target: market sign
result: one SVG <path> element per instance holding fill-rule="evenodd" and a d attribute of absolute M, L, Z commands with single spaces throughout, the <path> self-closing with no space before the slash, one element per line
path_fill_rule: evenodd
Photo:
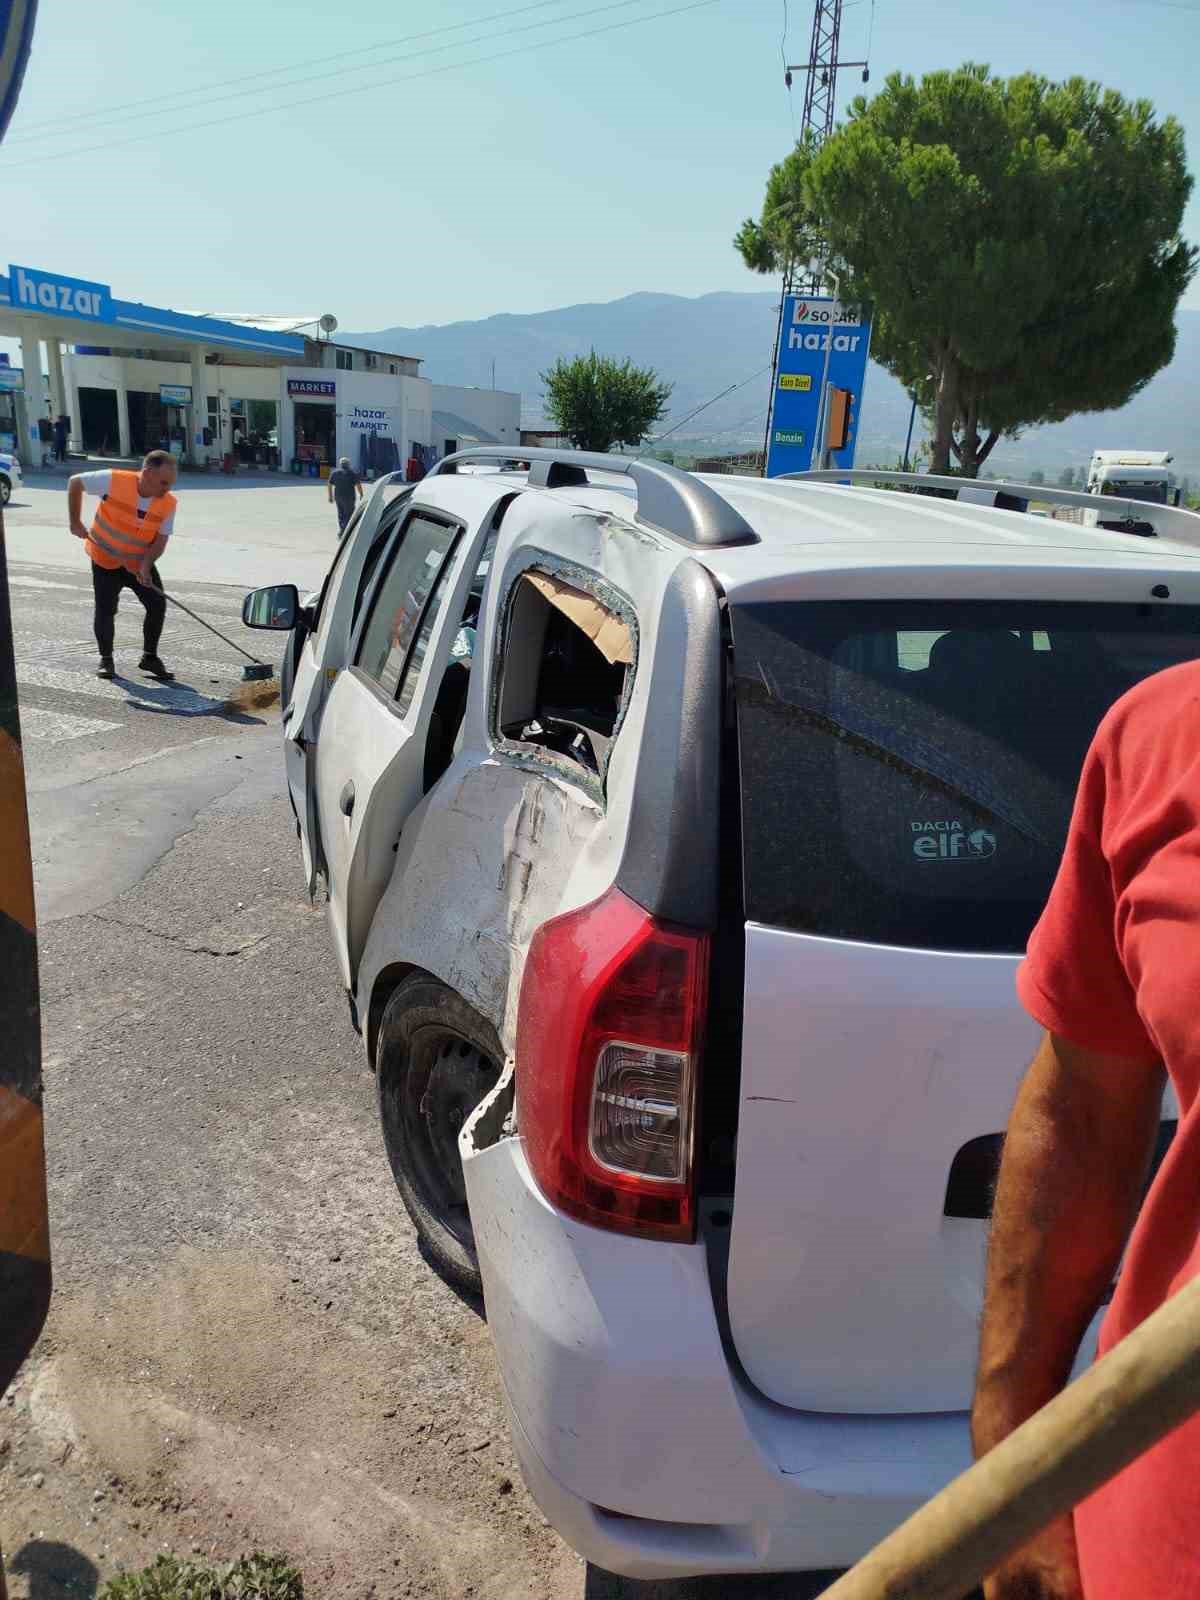
<path fill-rule="evenodd" d="M 817 440 L 822 398 L 822 379 L 829 386 L 847 390 L 852 394 L 850 433 L 845 447 L 830 452 L 830 465 L 835 468 L 853 467 L 871 331 L 869 317 L 830 298 L 793 294 L 785 296 L 777 359 L 778 376 L 773 401 L 766 472 L 767 477 L 819 467 L 821 459 L 813 460 L 814 443 L 822 450 L 823 439 Z"/>
<path fill-rule="evenodd" d="M 354 406 L 350 410 L 348 419 L 350 430 L 373 433 L 388 434 L 392 432 L 394 408 L 365 408 Z"/>
<path fill-rule="evenodd" d="M 289 396 L 302 397 L 306 396 L 332 399 L 336 397 L 336 380 L 324 380 L 289 378 L 287 382 L 287 392 Z"/>
<path fill-rule="evenodd" d="M 55 313 L 86 321 L 112 323 L 115 319 L 110 285 L 51 274 L 44 271 L 9 265 L 9 296 L 12 309 Z"/>
<path fill-rule="evenodd" d="M 166 405 L 184 406 L 192 404 L 193 392 L 191 385 L 164 384 L 160 382 L 159 389 L 160 402 Z"/>
<path fill-rule="evenodd" d="M 24 378 L 23 368 L 5 366 L 0 368 L 0 393 L 19 391 L 23 388 Z"/>

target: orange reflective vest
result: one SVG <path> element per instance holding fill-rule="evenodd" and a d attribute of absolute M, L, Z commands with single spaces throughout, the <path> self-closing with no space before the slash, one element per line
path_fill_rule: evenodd
<path fill-rule="evenodd" d="M 153 499 L 142 515 L 138 510 L 138 486 L 140 474 L 130 470 L 113 470 L 111 477 L 111 488 L 98 505 L 85 546 L 88 556 L 100 567 L 110 570 L 141 563 L 146 550 L 157 539 L 163 523 L 176 506 L 176 496 L 165 494 Z"/>

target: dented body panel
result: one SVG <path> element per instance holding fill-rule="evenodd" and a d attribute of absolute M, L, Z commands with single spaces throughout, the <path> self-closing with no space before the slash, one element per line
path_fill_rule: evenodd
<path fill-rule="evenodd" d="M 464 1169 L 487 1291 L 488 1318 L 498 1348 L 518 1458 L 536 1498 L 573 1547 L 600 1566 L 642 1578 L 848 1565 L 971 1462 L 966 1416 L 847 1417 L 790 1411 L 761 1397 L 728 1358 L 715 1308 L 711 1272 L 721 1253 L 707 1224 L 708 1240 L 690 1245 L 636 1241 L 573 1221 L 550 1206 L 532 1181 L 519 1136 L 476 1152 L 463 1137 Z"/>
<path fill-rule="evenodd" d="M 653 668 L 656 625 L 668 582 L 686 554 L 664 540 L 611 516 L 531 494 L 518 497 L 505 516 L 492 564 L 463 725 L 462 746 L 449 769 L 404 822 L 391 879 L 376 911 L 358 974 L 356 1001 L 360 1019 L 377 1007 L 375 984 L 396 966 L 425 969 L 462 995 L 495 1027 L 507 1052 L 513 1048 L 520 981 L 529 939 L 546 919 L 596 899 L 616 881 L 628 832 L 639 740 Z M 554 763 L 505 746 L 495 731 L 499 637 L 511 592 L 525 570 L 565 573 L 572 568 L 594 573 L 620 594 L 637 596 L 634 678 L 600 791 Z"/>

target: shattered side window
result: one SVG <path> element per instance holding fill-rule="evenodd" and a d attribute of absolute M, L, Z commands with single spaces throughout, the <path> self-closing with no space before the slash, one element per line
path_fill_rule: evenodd
<path fill-rule="evenodd" d="M 557 762 L 571 764 L 593 779 L 602 780 L 636 665 L 633 625 L 617 609 L 583 588 L 547 571 L 529 570 L 520 575 L 509 596 L 497 714 L 498 732 L 504 740 Z"/>

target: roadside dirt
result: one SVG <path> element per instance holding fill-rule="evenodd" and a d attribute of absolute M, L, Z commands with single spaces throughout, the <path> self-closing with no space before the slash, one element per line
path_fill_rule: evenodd
<path fill-rule="evenodd" d="M 336 1314 L 327 1287 L 250 1257 L 212 1256 L 183 1246 L 155 1281 L 136 1280 L 65 1303 L 0 1416 L 6 1447 L 0 1460 L 0 1494 L 14 1595 L 48 1600 L 89 1593 L 86 1562 L 103 1575 L 151 1560 L 159 1548 L 225 1558 L 251 1548 L 287 1551 L 303 1570 L 312 1597 L 566 1597 L 583 1593 L 583 1567 L 549 1531 L 521 1485 L 504 1429 L 485 1326 L 474 1317 L 428 1352 L 431 1386 L 400 1385 L 380 1343 Z M 36 1550 L 39 1540 L 74 1548 L 74 1561 Z M 466 1371 L 474 1404 L 462 1405 Z M 439 1403 L 453 1386 L 458 1403 Z"/>

